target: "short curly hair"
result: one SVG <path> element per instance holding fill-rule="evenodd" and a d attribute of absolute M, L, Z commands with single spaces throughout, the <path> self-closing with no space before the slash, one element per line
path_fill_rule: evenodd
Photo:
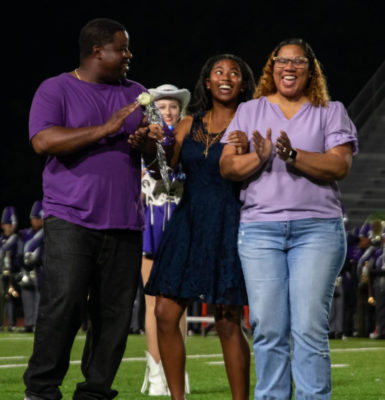
<path fill-rule="evenodd" d="M 326 107 L 330 99 L 327 86 L 325 74 L 323 74 L 321 64 L 317 59 L 313 50 L 307 42 L 299 38 L 291 38 L 280 42 L 271 53 L 263 69 L 262 74 L 258 82 L 254 97 L 258 98 L 262 96 L 267 96 L 276 93 L 277 89 L 274 82 L 273 75 L 273 70 L 274 64 L 273 57 L 277 56 L 281 48 L 287 45 L 296 45 L 302 48 L 309 61 L 309 79 L 305 88 L 305 94 L 308 98 L 310 103 L 314 106 L 321 106 Z"/>
<path fill-rule="evenodd" d="M 109 43 L 112 43 L 114 39 L 114 34 L 119 31 L 125 31 L 126 29 L 122 24 L 114 20 L 107 18 L 97 18 L 88 22 L 81 30 L 79 36 L 79 42 L 80 58 L 81 60 L 89 56 L 92 52 L 94 46 L 102 46 Z"/>

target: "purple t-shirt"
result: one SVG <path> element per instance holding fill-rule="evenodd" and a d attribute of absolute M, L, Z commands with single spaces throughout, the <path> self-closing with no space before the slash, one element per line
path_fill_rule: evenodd
<path fill-rule="evenodd" d="M 241 222 L 297 220 L 307 218 L 334 218 L 342 215 L 338 186 L 335 182 L 329 183 L 311 178 L 279 158 L 274 149 L 270 158 L 262 169 L 243 183 L 240 197 L 242 202 L 241 217 Z M 272 103 L 264 97 L 240 104 L 237 111 L 222 140 L 224 143 L 230 131 L 239 130 L 245 132 L 250 140 L 250 151 L 255 150 L 252 141 L 252 132 L 257 129 L 264 137 L 268 128 L 272 128 L 272 140 L 274 144 L 280 134 L 280 130 L 285 131 L 290 139 L 293 148 L 322 153 L 336 146 L 346 143 L 352 143 L 353 153 L 357 153 L 357 143 L 356 130 L 343 105 L 339 102 L 329 102 L 328 107 L 315 107 L 308 103 L 304 104 L 301 108 L 290 120 L 285 117 L 278 105 Z"/>
<path fill-rule="evenodd" d="M 93 229 L 121 229 L 144 230 L 144 216 L 141 198 L 141 154 L 131 148 L 127 142 L 128 135 L 134 132 L 143 117 L 143 110 L 137 109 L 127 118 L 119 131 L 102 139 L 98 142 L 70 155 L 62 156 L 48 156 L 43 174 L 43 189 L 44 193 L 43 204 L 45 218 L 53 216 Z M 119 85 L 97 84 L 80 81 L 66 72 L 42 83 L 35 94 L 30 111 L 29 128 L 30 140 L 39 131 L 55 126 L 74 128 L 100 125 L 106 122 L 114 112 L 134 101 L 139 94 L 146 90 L 143 86 L 135 82 L 126 80 Z"/>

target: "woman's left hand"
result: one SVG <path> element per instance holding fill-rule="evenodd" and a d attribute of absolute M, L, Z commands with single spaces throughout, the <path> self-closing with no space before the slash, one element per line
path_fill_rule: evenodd
<path fill-rule="evenodd" d="M 352 143 L 345 143 L 331 148 L 323 153 L 311 152 L 300 149 L 301 150 L 296 149 L 297 155 L 295 163 L 295 168 L 312 177 L 318 179 L 328 182 L 332 182 L 338 180 L 343 179 L 347 174 L 350 169 L 352 161 Z M 287 161 L 289 157 L 291 150 L 293 150 L 290 140 L 285 132 L 281 131 L 276 143 L 276 152 L 282 160 Z"/>
<path fill-rule="evenodd" d="M 281 135 L 277 138 L 276 145 L 276 152 L 281 159 L 285 161 L 288 159 L 290 152 L 292 149 L 291 143 L 289 138 L 286 133 L 282 130 L 281 129 L 280 134 Z"/>
<path fill-rule="evenodd" d="M 241 155 L 247 153 L 249 149 L 248 137 L 247 136 L 244 132 L 237 130 L 238 131 L 234 131 L 230 132 L 227 138 L 227 143 L 231 145 L 235 146 L 237 155 Z"/>

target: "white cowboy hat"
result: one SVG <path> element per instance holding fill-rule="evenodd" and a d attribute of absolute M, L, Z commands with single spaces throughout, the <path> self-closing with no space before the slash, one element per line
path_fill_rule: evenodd
<path fill-rule="evenodd" d="M 174 98 L 178 100 L 181 104 L 182 111 L 184 110 L 188 104 L 190 100 L 191 95 L 189 90 L 184 88 L 182 89 L 170 84 L 164 84 L 154 88 L 149 89 L 150 94 L 154 96 L 154 102 L 162 98 Z"/>

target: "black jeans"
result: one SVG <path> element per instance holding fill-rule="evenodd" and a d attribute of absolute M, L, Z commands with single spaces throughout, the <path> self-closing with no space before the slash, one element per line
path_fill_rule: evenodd
<path fill-rule="evenodd" d="M 54 217 L 46 220 L 44 226 L 44 279 L 35 334 L 34 350 L 23 379 L 27 388 L 26 395 L 32 400 L 57 400 L 62 398 L 59 388 L 68 369 L 72 344 L 84 318 L 84 313 L 87 306 L 91 325 L 88 331 L 81 366 L 86 381 L 78 384 L 73 399 L 112 399 L 117 393 L 111 387 L 125 349 L 131 314 L 140 272 L 142 248 L 142 233 L 138 231 L 120 230 L 109 230 L 99 231 L 82 227 Z"/>

